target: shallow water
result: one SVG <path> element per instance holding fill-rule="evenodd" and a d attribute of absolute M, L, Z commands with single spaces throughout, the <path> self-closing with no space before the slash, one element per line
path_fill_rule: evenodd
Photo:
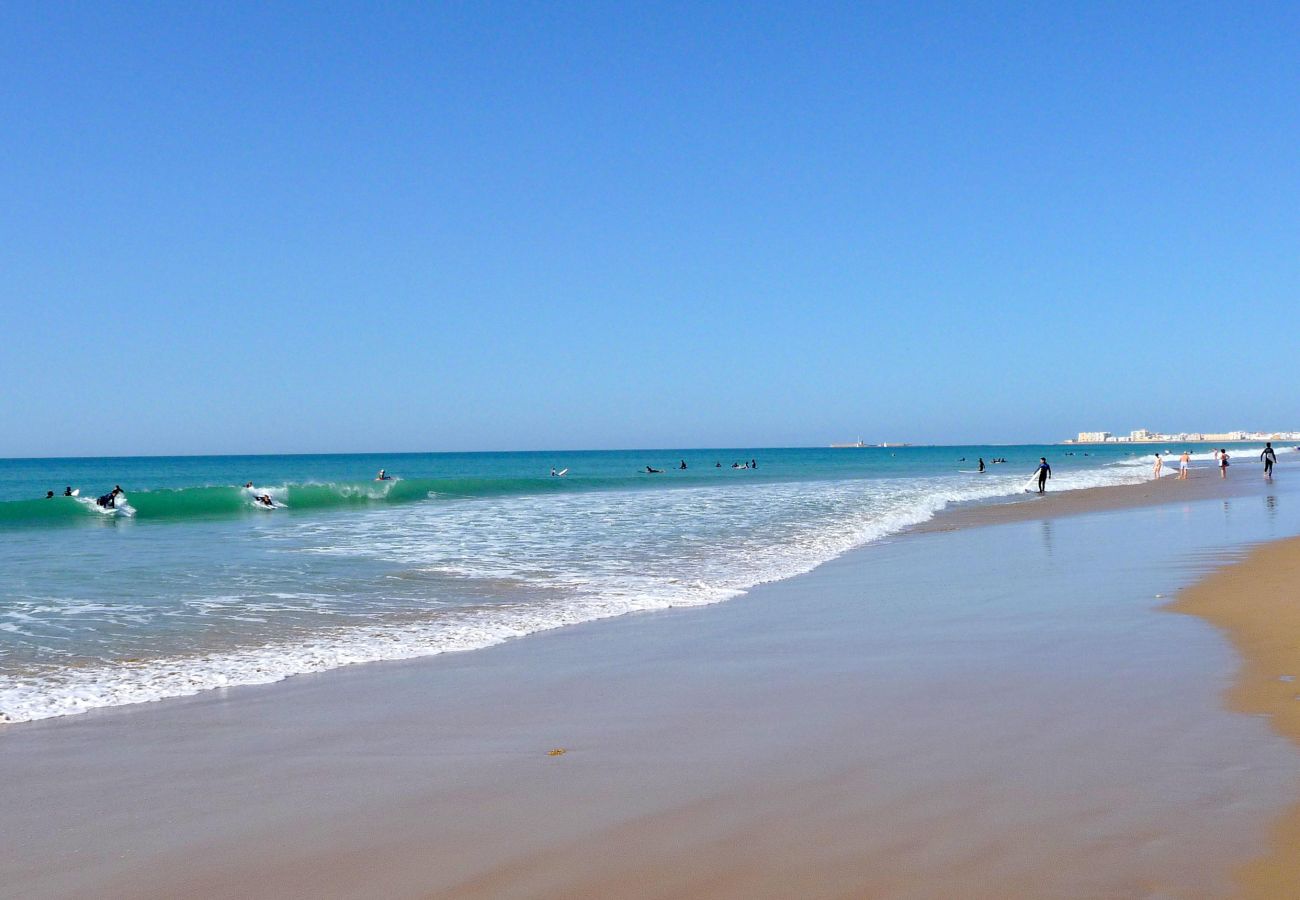
<path fill-rule="evenodd" d="M 718 602 L 759 584 L 802 573 L 848 550 L 925 520 L 948 503 L 1019 497 L 1039 455 L 1052 457 L 1055 490 L 1140 481 L 1150 475 L 1143 448 L 949 447 L 827 450 L 718 450 L 0 461 L 0 715 L 21 721 L 280 678 L 354 663 L 480 648 L 517 636 L 621 613 Z M 80 487 L 86 498 L 37 499 L 44 484 Z M 126 497 L 110 514 L 90 498 L 121 483 Z M 963 473 L 979 457 L 1008 459 L 981 476 Z M 281 509 L 258 509 L 253 494 L 269 492 Z M 383 483 L 366 477 L 383 466 L 397 478 Z M 753 459 L 757 469 L 732 469 L 731 463 Z M 660 475 L 637 472 L 647 464 L 664 470 Z M 549 476 L 551 467 L 570 470 L 564 478 Z"/>

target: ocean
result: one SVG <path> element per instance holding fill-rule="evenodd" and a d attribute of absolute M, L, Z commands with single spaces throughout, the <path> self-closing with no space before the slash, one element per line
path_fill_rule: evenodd
<path fill-rule="evenodd" d="M 531 633 L 610 616 L 729 600 L 760 583 L 792 577 L 855 547 L 920 524 L 949 504 L 1031 500 L 1023 491 L 1041 456 L 1049 457 L 1055 491 L 1137 482 L 1149 478 L 1153 452 L 1184 447 L 1051 445 L 804 449 L 721 449 L 0 460 L 0 721 L 20 722 L 279 679 L 359 663 L 482 648 Z M 1239 464 L 1256 460 L 1259 445 L 1231 447 Z M 125 491 L 111 510 L 94 503 L 117 484 Z M 1006 460 L 974 475 L 977 458 Z M 1208 465 L 1210 447 L 1195 447 L 1199 465 Z M 373 480 L 382 467 L 393 480 Z"/>

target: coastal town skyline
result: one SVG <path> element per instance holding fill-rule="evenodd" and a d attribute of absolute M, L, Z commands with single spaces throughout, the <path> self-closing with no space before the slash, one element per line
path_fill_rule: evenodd
<path fill-rule="evenodd" d="M 1076 438 L 1063 440 L 1061 444 L 1128 443 L 1191 442 L 1287 441 L 1300 441 L 1300 431 L 1247 431 L 1243 430 L 1212 432 L 1187 432 L 1167 433 L 1155 432 L 1145 429 L 1134 429 L 1127 435 L 1116 434 L 1109 431 L 1080 431 Z"/>

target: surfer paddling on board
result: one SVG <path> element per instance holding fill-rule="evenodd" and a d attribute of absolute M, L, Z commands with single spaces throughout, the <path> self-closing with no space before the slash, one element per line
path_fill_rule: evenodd
<path fill-rule="evenodd" d="M 387 475 L 386 469 L 381 469 L 375 479 L 377 481 L 383 481 L 392 480 L 391 476 Z"/>
<path fill-rule="evenodd" d="M 1040 461 L 1037 472 L 1038 493 L 1041 494 L 1045 493 L 1045 487 L 1046 483 L 1052 476 L 1051 468 L 1045 457 L 1040 457 Z"/>

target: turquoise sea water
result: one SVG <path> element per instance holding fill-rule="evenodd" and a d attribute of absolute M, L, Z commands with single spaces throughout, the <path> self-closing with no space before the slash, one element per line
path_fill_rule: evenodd
<path fill-rule="evenodd" d="M 1150 476 L 1151 453 L 1184 448 L 1021 446 L 815 449 L 763 449 L 0 460 L 0 715 L 20 721 L 281 678 L 361 662 L 478 648 L 537 631 L 606 616 L 728 599 L 759 583 L 796 575 L 856 546 L 922 522 L 949 503 L 1018 499 L 1040 455 L 1053 462 L 1055 491 L 1139 481 Z M 126 493 L 110 511 L 93 503 L 116 484 Z M 970 474 L 980 457 L 1007 459 L 982 475 Z M 1238 464 L 1251 463 L 1259 451 L 1252 445 L 1233 449 Z M 78 488 L 83 497 L 42 499 L 67 487 Z M 277 508 L 262 509 L 253 497 L 266 492 Z M 395 480 L 373 480 L 381 467 Z M 732 468 L 753 459 L 758 468 Z"/>

